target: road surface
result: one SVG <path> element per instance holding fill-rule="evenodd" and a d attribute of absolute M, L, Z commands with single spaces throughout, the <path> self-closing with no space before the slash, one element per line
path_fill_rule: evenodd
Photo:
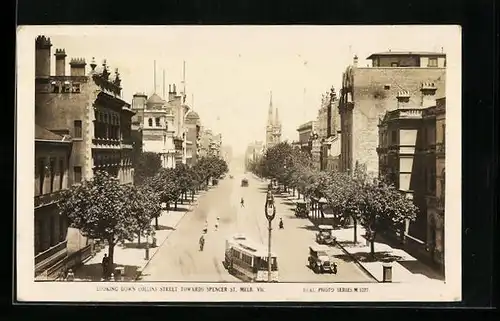
<path fill-rule="evenodd" d="M 250 173 L 244 173 L 242 164 L 230 165 L 230 173 L 235 177 L 230 180 L 229 175 L 199 200 L 197 208 L 185 216 L 168 238 L 161 246 L 144 270 L 142 280 L 147 281 L 232 282 L 241 282 L 237 278 L 229 274 L 222 264 L 224 258 L 225 238 L 237 232 L 242 233 L 248 237 L 267 246 L 268 238 L 268 223 L 264 215 L 265 191 L 267 184 L 257 179 Z M 307 266 L 308 246 L 315 243 L 315 233 L 313 224 L 307 219 L 295 218 L 290 206 L 286 205 L 283 199 L 276 197 L 277 214 L 272 227 L 272 251 L 278 256 L 279 278 L 280 282 L 374 282 L 353 262 L 336 261 L 338 265 L 338 274 L 316 274 Z M 198 241 L 206 221 L 208 221 L 208 231 L 204 251 L 199 251 Z M 343 254 L 339 248 L 331 247 L 330 255 Z M 248 187 L 240 187 L 242 177 L 250 181 Z M 284 229 L 278 229 L 279 217 L 283 217 Z M 215 230 L 216 217 L 220 218 L 219 229 Z M 241 196 L 245 201 L 245 207 L 240 206 Z"/>

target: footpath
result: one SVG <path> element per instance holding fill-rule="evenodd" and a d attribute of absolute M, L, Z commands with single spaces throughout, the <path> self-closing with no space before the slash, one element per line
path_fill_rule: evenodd
<path fill-rule="evenodd" d="M 139 278 L 144 268 L 154 256 L 158 250 L 176 228 L 183 218 L 197 206 L 199 200 L 209 191 L 211 187 L 206 191 L 200 190 L 195 196 L 193 202 L 189 196 L 188 201 L 184 201 L 184 204 L 178 204 L 177 209 L 173 210 L 173 206 L 168 210 L 162 210 L 162 214 L 158 219 L 158 228 L 155 232 L 155 240 L 149 237 L 149 254 L 146 258 L 146 237 L 141 237 L 140 244 L 137 237 L 132 241 L 126 241 L 122 244 L 117 244 L 114 249 L 114 261 L 113 280 L 118 281 L 132 281 Z M 108 254 L 108 246 L 105 245 L 96 250 L 92 257 L 74 271 L 74 281 L 102 281 L 102 267 L 101 263 L 105 253 Z M 151 224 L 155 227 L 155 220 L 153 219 Z"/>
<path fill-rule="evenodd" d="M 375 253 L 373 258 L 370 253 L 370 245 L 364 237 L 365 231 L 362 226 L 357 226 L 357 242 L 353 243 L 354 237 L 354 227 L 334 229 L 331 234 L 337 239 L 337 244 L 345 254 L 335 256 L 345 261 L 353 261 L 366 273 L 379 282 L 384 282 L 384 269 L 390 270 L 390 278 L 393 283 L 414 283 L 434 285 L 440 285 L 444 284 L 444 276 L 429 266 L 421 262 L 411 255 L 401 249 L 393 247 L 383 240 L 375 241 L 374 245 Z M 282 193 L 283 199 L 289 204 L 295 204 L 298 198 L 290 193 Z M 295 205 L 291 205 L 291 211 Z M 312 212 L 308 216 L 312 218 Z"/>

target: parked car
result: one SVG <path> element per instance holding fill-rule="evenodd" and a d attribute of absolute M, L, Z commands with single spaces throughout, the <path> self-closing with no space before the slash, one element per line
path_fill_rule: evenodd
<path fill-rule="evenodd" d="M 241 186 L 243 187 L 247 187 L 248 185 L 249 184 L 247 179 L 245 178 L 241 180 Z"/>
<path fill-rule="evenodd" d="M 316 242 L 319 244 L 326 244 L 330 245 L 335 243 L 336 239 L 332 234 L 333 226 L 329 225 L 319 225 L 318 228 L 319 230 L 316 235 Z"/>
<path fill-rule="evenodd" d="M 337 274 L 337 264 L 331 260 L 330 256 L 327 253 L 328 247 L 324 245 L 311 245 L 309 248 L 308 266 L 316 273 L 330 273 Z"/>

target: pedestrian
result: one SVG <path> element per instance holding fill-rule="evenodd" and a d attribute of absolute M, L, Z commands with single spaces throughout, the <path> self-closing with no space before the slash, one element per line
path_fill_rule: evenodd
<path fill-rule="evenodd" d="M 221 218 L 217 217 L 215 225 L 215 231 L 217 231 L 219 226 L 219 219 Z"/>
<path fill-rule="evenodd" d="M 109 258 L 105 252 L 103 259 L 102 260 L 101 266 L 102 264 L 102 270 L 103 278 L 106 279 L 108 278 L 109 270 Z"/>
<path fill-rule="evenodd" d="M 244 200 L 242 196 L 241 199 L 240 203 L 241 207 L 245 207 L 244 204 Z"/>

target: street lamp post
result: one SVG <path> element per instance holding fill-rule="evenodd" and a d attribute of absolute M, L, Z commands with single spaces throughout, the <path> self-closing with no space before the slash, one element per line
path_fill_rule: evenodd
<path fill-rule="evenodd" d="M 271 193 L 269 192 L 266 198 L 265 209 L 265 215 L 268 221 L 268 282 L 272 282 L 272 258 L 271 247 L 272 227 L 272 221 L 275 217 L 276 213 L 276 209 L 274 203 L 274 199 Z"/>

